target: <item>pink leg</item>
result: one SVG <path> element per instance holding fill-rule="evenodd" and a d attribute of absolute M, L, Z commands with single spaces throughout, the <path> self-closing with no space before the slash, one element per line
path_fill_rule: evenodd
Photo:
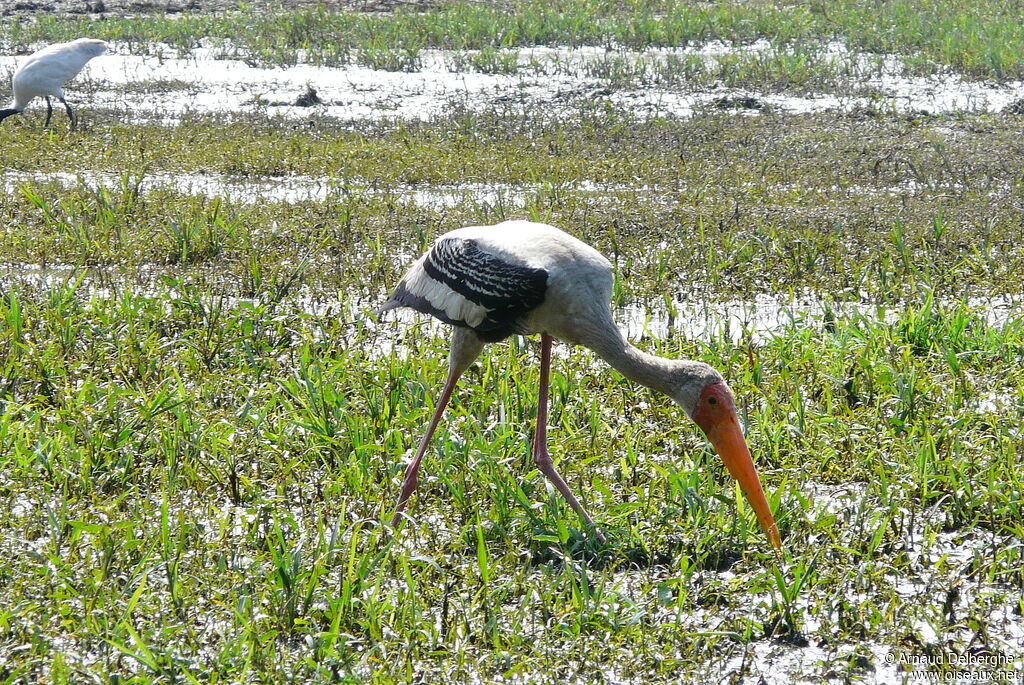
<path fill-rule="evenodd" d="M 575 496 L 555 468 L 552 460 L 548 452 L 546 431 L 549 379 L 552 342 L 552 337 L 546 334 L 542 334 L 541 370 L 539 392 L 536 432 L 533 453 L 534 462 L 540 471 L 553 483 L 570 505 L 586 522 L 594 531 L 598 539 L 602 542 L 606 542 L 605 537 Z"/>
<path fill-rule="evenodd" d="M 396 511 L 391 522 L 392 527 L 397 526 L 402 517 L 402 513 L 409 498 L 416 489 L 418 482 L 418 471 L 421 461 L 460 376 L 460 373 L 451 373 L 439 398 L 431 421 L 419 444 L 416 454 L 407 467 L 401 491 L 397 502 Z"/>

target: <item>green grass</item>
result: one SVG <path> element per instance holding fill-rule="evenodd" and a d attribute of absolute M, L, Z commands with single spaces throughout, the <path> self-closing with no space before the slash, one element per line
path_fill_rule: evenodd
<path fill-rule="evenodd" d="M 190 118 L 167 126 L 118 122 L 117 114 L 92 109 L 76 133 L 25 119 L 0 126 L 8 171 L 80 174 L 81 181 L 26 181 L 0 196 L 0 682 L 766 682 L 801 678 L 849 683 L 917 680 L 908 669 L 887 670 L 885 654 L 1010 656 L 1019 670 L 1024 587 L 1021 423 L 1024 420 L 1021 199 L 1018 115 L 894 116 L 886 111 L 753 117 L 699 111 L 692 119 L 637 119 L 600 104 L 571 111 L 571 117 L 512 108 L 451 114 L 426 123 L 342 123 L 317 117 L 301 124 L 261 115 Z M 445 375 L 447 333 L 442 325 L 376 319 L 375 310 L 406 266 L 439 232 L 518 216 L 553 222 L 597 246 L 615 263 L 614 305 L 650 319 L 635 343 L 654 354 L 701 359 L 721 369 L 735 390 L 745 430 L 783 534 L 785 551 L 772 554 L 749 508 L 698 429 L 669 401 L 634 386 L 584 350 L 559 345 L 551 387 L 551 453 L 569 482 L 610 538 L 606 546 L 589 539 L 530 459 L 539 360 L 536 341 L 514 338 L 490 347 L 462 381 L 424 464 L 409 520 L 397 534 L 383 525 Z M 545 40 L 636 32 L 638 45 L 690 17 L 725 17 L 693 28 L 696 39 L 823 41 L 842 28 L 850 45 L 899 52 L 917 39 L 921 56 L 943 21 L 1013 47 L 1001 6 L 894 2 L 869 6 L 880 18 L 856 29 L 854 4 L 636 6 L 628 23 L 611 5 L 459 5 L 412 16 L 282 13 L 265 20 L 246 12 L 178 21 L 108 19 L 105 30 L 242 36 L 254 48 L 273 40 L 275 56 L 300 46 L 301 32 L 248 39 L 239 21 L 286 25 L 305 16 L 314 41 L 355 25 L 350 49 L 378 30 L 381 60 L 417 57 L 387 51 L 443 44 L 443 21 L 483 16 L 475 30 L 459 29 L 475 69 L 509 70 L 491 26 L 530 25 Z M 238 182 L 289 183 L 310 176 L 337 188 L 326 199 L 292 203 L 210 197 L 149 186 L 148 179 L 175 174 L 223 175 Z M 476 184 L 523 200 L 419 206 L 408 190 Z M 84 19 L 12 24 L 0 30 L 25 42 L 82 30 Z M 657 71 L 608 58 L 604 79 L 656 79 Z M 783 79 L 800 65 L 765 66 L 765 79 Z M 737 330 L 735 311 L 761 307 Z M 970 64 L 983 59 L 981 44 L 967 43 Z M 929 670 L 963 675 L 968 669 L 936 664 Z"/>
<path fill-rule="evenodd" d="M 145 14 L 130 18 L 108 17 L 98 20 L 50 15 L 17 19 L 0 28 L 0 41 L 6 49 L 24 50 L 35 43 L 68 39 L 84 35 L 127 42 L 133 51 L 145 52 L 160 41 L 184 52 L 199 46 L 201 39 L 212 38 L 224 55 L 243 54 L 249 59 L 272 64 L 295 63 L 301 50 L 307 60 L 326 65 L 358 64 L 396 70 L 415 69 L 421 49 L 490 50 L 541 45 L 649 47 L 693 45 L 715 40 L 744 44 L 763 38 L 778 46 L 811 46 L 842 37 L 852 49 L 905 55 L 915 70 L 930 73 L 947 66 L 977 78 L 1018 79 L 1024 75 L 1024 33 L 1017 8 L 997 0 L 970 2 L 964 0 L 894 1 L 815 0 L 778 5 L 760 2 L 686 3 L 637 1 L 626 3 L 603 0 L 560 0 L 556 2 L 521 1 L 510 3 L 442 2 L 422 13 L 418 7 L 389 14 L 365 14 L 333 11 L 325 7 L 272 13 L 242 5 L 237 12 L 216 15 L 186 14 L 171 21 Z M 496 66 L 486 59 L 477 62 L 492 70 Z"/>
<path fill-rule="evenodd" d="M 213 268 L 229 294 L 245 297 L 286 258 L 294 265 L 314 255 L 307 268 L 320 289 L 351 290 L 351 273 L 364 272 L 369 258 L 374 276 L 356 286 L 367 304 L 380 298 L 432 236 L 457 225 L 524 216 L 574 228 L 617 262 L 625 277 L 616 304 L 658 305 L 664 296 L 689 298 L 696 290 L 717 297 L 745 297 L 754 292 L 829 292 L 835 299 L 896 301 L 915 296 L 921 281 L 945 298 L 1020 290 L 1022 272 L 1019 163 L 1012 153 L 1019 118 L 986 116 L 897 119 L 859 113 L 848 115 L 738 117 L 715 113 L 688 120 L 642 120 L 607 112 L 591 112 L 579 122 L 561 123 L 549 116 L 465 113 L 434 123 L 296 129 L 288 122 L 247 118 L 229 124 L 201 117 L 172 128 L 100 120 L 74 136 L 42 134 L 31 124 L 2 129 L 8 163 L 23 172 L 48 172 L 58 154 L 87 180 L 72 194 L 53 184 L 31 184 L 0 200 L 0 213 L 8 227 L 0 262 L 104 266 L 115 275 L 149 266 Z M 307 176 L 329 180 L 340 189 L 325 202 L 248 204 L 143 188 L 148 175 L 221 174 L 233 179 L 267 182 L 279 177 Z M 417 207 L 406 192 L 454 181 L 529 188 L 522 207 L 466 203 L 445 209 Z M 88 180 L 90 171 L 111 174 L 120 181 L 106 191 Z"/>
<path fill-rule="evenodd" d="M 579 349 L 560 359 L 552 388 L 553 454 L 612 540 L 596 547 L 534 469 L 528 453 L 536 382 L 536 347 L 519 340 L 495 347 L 467 377 L 427 460 L 411 524 L 396 538 L 379 526 L 393 502 L 402 465 L 425 423 L 444 371 L 445 342 L 433 329 L 375 322 L 371 312 L 408 260 L 439 230 L 499 217 L 472 205 L 436 212 L 372 193 L 322 203 L 249 205 L 142 188 L 139 161 L 110 147 L 147 149 L 148 169 L 202 169 L 221 156 L 259 171 L 258 156 L 288 140 L 302 172 L 344 175 L 356 140 L 367 174 L 396 189 L 450 159 L 445 146 L 456 146 L 467 164 L 488 164 L 496 145 L 528 145 L 485 117 L 473 126 L 344 132 L 314 145 L 300 132 L 203 121 L 167 129 L 99 124 L 71 138 L 37 137 L 33 128 L 7 129 L 12 162 L 30 169 L 61 147 L 123 177 L 119 186 L 27 184 L 0 204 L 9 226 L 0 325 L 0 445 L 11 562 L 0 577 L 12 601 L 4 616 L 0 650 L 19 648 L 6 677 L 48 679 L 82 672 L 134 681 L 405 680 L 412 674 L 490 679 L 550 672 L 572 659 L 580 675 L 709 680 L 759 644 L 782 659 L 800 654 L 806 641 L 833 645 L 823 671 L 867 678 L 875 649 L 910 650 L 932 639 L 923 624 L 956 650 L 978 642 L 998 652 L 1007 638 L 992 612 L 1015 612 L 1021 587 L 1018 423 L 1024 413 L 1024 321 L 987 324 L 983 310 L 956 297 L 1018 287 L 1014 264 L 962 251 L 968 225 L 984 226 L 1002 258 L 1014 254 L 1016 214 L 987 204 L 1005 163 L 980 141 L 915 166 L 924 188 L 911 198 L 866 194 L 875 215 L 833 184 L 889 186 L 910 163 L 883 172 L 831 144 L 794 145 L 835 133 L 835 121 L 784 117 L 751 121 L 720 115 L 688 122 L 622 125 L 618 145 L 602 147 L 587 127 L 534 126 L 533 154 L 515 157 L 522 170 L 481 167 L 496 183 L 538 178 L 585 157 L 590 180 L 628 185 L 630 157 L 677 200 L 654 204 L 635 190 L 598 195 L 566 184 L 533 196 L 527 211 L 587 236 L 619 265 L 618 303 L 647 305 L 655 318 L 671 315 L 664 293 L 704 298 L 796 291 L 819 298 L 826 313 L 795 319 L 766 338 L 722 332 L 702 340 L 649 338 L 640 344 L 666 356 L 702 358 L 722 369 L 732 383 L 787 544 L 787 557 L 776 567 L 748 510 L 699 434 L 669 402 L 637 389 Z M 667 138 L 741 154 L 701 170 L 660 149 Z M 846 126 L 869 126 L 885 150 L 900 129 L 907 156 L 916 148 L 898 123 L 851 117 Z M 946 177 L 966 179 L 961 206 L 948 206 Z M 864 298 L 892 304 L 854 314 L 843 301 Z M 933 122 L 978 131 L 994 119 Z M 398 144 L 421 163 L 389 165 Z M 805 218 L 809 205 L 833 227 L 823 232 Z M 52 270 L 46 287 L 19 263 Z M 771 146 L 735 143 L 760 133 Z M 182 145 L 205 129 L 210 144 Z"/>
<path fill-rule="evenodd" d="M 989 605 L 1017 607 L 1023 582 L 1018 547 L 1004 544 L 1021 533 L 1018 423 L 1024 408 L 1024 321 L 988 326 L 969 306 L 925 300 L 888 323 L 866 315 L 793 323 L 761 344 L 726 339 L 651 341 L 661 354 L 702 358 L 724 369 L 736 391 L 788 548 L 777 588 L 772 557 L 716 458 L 666 400 L 641 394 L 650 407 L 639 409 L 636 389 L 577 349 L 560 362 L 553 389 L 554 454 L 609 534 L 611 545 L 595 548 L 530 464 L 528 440 L 536 380 L 536 351 L 520 342 L 495 347 L 464 383 L 431 457 L 405 533 L 393 538 L 378 523 L 392 504 L 402 459 L 421 430 L 443 372 L 444 340 L 332 311 L 319 316 L 260 300 L 229 303 L 206 288 L 173 280 L 149 293 L 82 297 L 74 278 L 51 289 L 7 289 L 0 309 L 4 487 L 0 510 L 8 522 L 4 645 L 27 644 L 7 676 L 35 679 L 69 661 L 95 674 L 138 673 L 134 680 L 190 679 L 236 682 L 282 677 L 404 680 L 410 673 L 490 678 L 574 661 L 580 675 L 633 674 L 656 680 L 701 677 L 775 631 L 777 651 L 822 633 L 807 625 L 833 626 L 849 674 L 857 677 L 856 656 L 872 645 L 911 649 L 925 620 L 958 650 L 988 625 Z M 969 564 L 950 559 L 943 574 L 924 562 L 930 550 L 975 541 L 981 544 Z M 985 592 L 953 600 L 952 622 L 933 601 L 959 586 L 962 573 Z M 817 497 L 827 483 L 853 484 L 848 497 Z M 899 579 L 930 579 L 907 598 L 895 592 Z M 1007 399 L 994 411 L 979 407 L 991 395 Z M 380 346 L 398 337 L 404 354 Z M 919 608 L 891 614 L 884 604 Z M 710 605 L 714 620 L 698 618 Z"/>

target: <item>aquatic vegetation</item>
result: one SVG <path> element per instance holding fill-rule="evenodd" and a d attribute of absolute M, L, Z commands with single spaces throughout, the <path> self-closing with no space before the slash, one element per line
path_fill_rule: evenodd
<path fill-rule="evenodd" d="M 883 106 L 800 113 L 723 101 L 681 117 L 651 116 L 589 96 L 564 110 L 506 101 L 476 110 L 459 103 L 423 121 L 341 119 L 324 112 L 296 121 L 266 110 L 138 122 L 92 106 L 76 132 L 8 121 L 0 131 L 5 161 L 0 198 L 0 548 L 0 681 L 401 682 L 409 681 L 638 682 L 896 682 L 918 676 L 899 656 L 946 653 L 1020 656 L 1024 652 L 1021 452 L 1024 411 L 1023 225 L 1018 113 L 910 113 Z M 786 547 L 773 556 L 752 513 L 706 442 L 667 401 L 635 387 L 584 350 L 556 344 L 549 432 L 553 457 L 610 539 L 606 546 L 587 537 L 529 459 L 539 346 L 519 337 L 493 347 L 465 377 L 427 458 L 410 521 L 397 536 L 385 527 L 394 493 L 445 372 L 445 328 L 410 315 L 378 320 L 375 310 L 411 259 L 446 229 L 514 217 L 551 222 L 595 244 L 616 266 L 616 313 L 636 344 L 658 355 L 705 359 L 727 374 Z M 868 3 L 833 0 L 779 8 L 761 3 L 575 3 L 517 4 L 507 13 L 479 3 L 371 16 L 296 9 L 257 20 L 248 12 L 178 18 L 43 18 L 0 27 L 8 46 L 80 33 L 124 41 L 164 41 L 184 50 L 230 35 L 238 52 L 269 64 L 356 27 L 336 54 L 412 70 L 432 47 L 461 49 L 471 69 L 498 75 L 532 67 L 500 52 L 533 41 L 644 47 L 765 39 L 791 46 L 842 40 L 859 50 L 927 56 L 955 30 L 972 39 L 949 47 L 941 62 L 973 75 L 1017 72 L 1003 48 L 1018 39 L 996 3 Z M 657 79 L 658 68 L 613 58 L 591 66 L 607 81 Z M 802 67 L 795 58 L 766 63 L 760 73 L 828 85 L 817 62 Z M 471 16 L 457 45 L 445 24 Z M 932 660 L 936 673 L 972 670 Z M 377 53 L 355 57 L 373 37 Z"/>

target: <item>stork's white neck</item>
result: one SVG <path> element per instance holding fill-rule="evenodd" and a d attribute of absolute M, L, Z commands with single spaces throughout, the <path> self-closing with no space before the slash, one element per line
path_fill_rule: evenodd
<path fill-rule="evenodd" d="M 591 348 L 609 364 L 629 379 L 662 393 L 671 395 L 671 389 L 668 384 L 672 372 L 670 360 L 648 354 L 635 347 L 620 335 L 617 341 L 608 340 L 609 345 Z"/>
<path fill-rule="evenodd" d="M 721 375 L 709 366 L 701 362 L 686 360 L 674 360 L 648 354 L 633 346 L 613 324 L 611 327 L 600 327 L 598 332 L 583 343 L 598 354 L 610 365 L 628 378 L 668 396 L 682 406 L 688 415 L 692 415 L 702 389 L 709 383 L 722 380 Z"/>

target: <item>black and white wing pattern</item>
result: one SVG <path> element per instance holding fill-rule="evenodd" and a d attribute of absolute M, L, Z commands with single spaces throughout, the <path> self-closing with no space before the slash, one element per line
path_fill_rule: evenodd
<path fill-rule="evenodd" d="M 382 308 L 381 312 L 404 306 L 432 315 L 444 322 L 473 329 L 483 341 L 497 341 L 516 333 L 525 333 L 520 324 L 521 317 L 542 303 L 547 289 L 548 272 L 544 269 L 511 262 L 484 249 L 473 239 L 454 237 L 441 237 L 411 268 Z"/>

